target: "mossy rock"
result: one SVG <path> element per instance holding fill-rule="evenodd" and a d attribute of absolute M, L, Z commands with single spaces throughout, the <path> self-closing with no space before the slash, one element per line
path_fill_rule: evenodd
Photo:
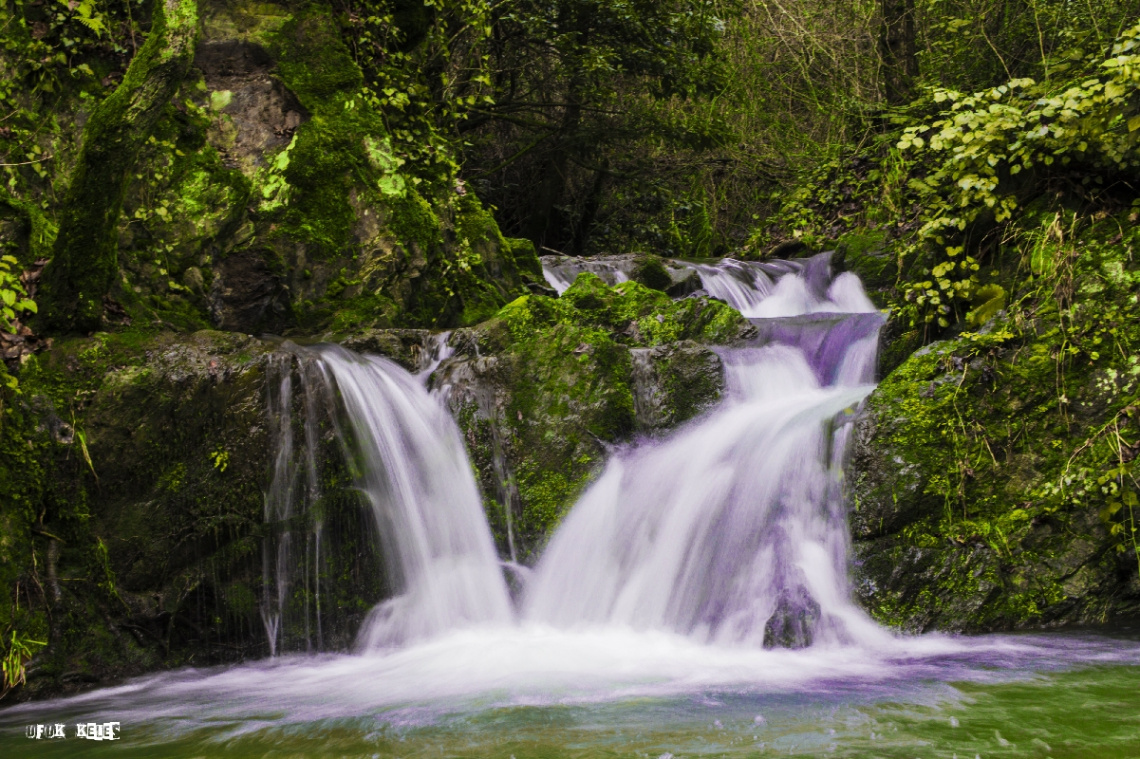
<path fill-rule="evenodd" d="M 632 379 L 636 423 L 639 429 L 649 431 L 668 430 L 696 416 L 714 405 L 724 390 L 724 367 L 719 355 L 705 346 L 690 339 L 649 348 L 635 349 L 632 353 L 633 372 Z"/>
<path fill-rule="evenodd" d="M 1129 250 L 1137 239 L 1121 241 L 1118 222 L 1109 218 L 1086 227 L 1073 243 L 1081 250 L 1065 280 L 1074 298 L 1060 321 L 1053 281 L 1031 277 L 990 287 L 985 296 L 1015 305 L 1006 310 L 992 309 L 983 327 L 918 350 L 887 376 L 870 397 L 857 428 L 850 471 L 857 596 L 880 621 L 910 630 L 936 629 L 982 631 L 1093 623 L 1134 616 L 1140 609 L 1140 552 L 1132 538 L 1129 505 L 1140 502 L 1129 476 L 1132 452 L 1122 447 L 1140 435 L 1135 400 L 1140 381 L 1140 315 L 1133 294 L 1140 277 Z"/>
<path fill-rule="evenodd" d="M 0 620 L 51 644 L 39 654 L 20 698 L 63 693 L 160 668 L 228 662 L 267 655 L 269 649 L 261 614 L 264 541 L 278 528 L 265 526 L 265 492 L 273 468 L 274 442 L 267 395 L 294 365 L 275 351 L 276 346 L 241 334 L 202 331 L 189 335 L 132 331 L 57 341 L 53 348 L 30 359 L 20 371 L 20 394 L 8 399 L 1 435 L 0 483 L 8 496 L 0 505 L 0 578 L 6 588 L 43 587 L 18 617 Z M 375 537 L 326 419 L 320 424 L 321 511 L 325 538 L 337 547 L 322 564 L 323 647 L 347 650 L 367 611 L 387 593 Z M 280 640 L 293 651 L 312 643 L 298 608 L 314 601 L 300 584 L 289 600 Z M 294 422 L 303 419 L 301 394 L 294 394 Z"/>
<path fill-rule="evenodd" d="M 464 187 L 417 185 L 389 139 L 383 115 L 361 95 L 363 78 L 329 6 L 321 1 L 290 6 L 208 2 L 201 5 L 201 31 L 193 66 L 134 158 L 117 227 L 118 273 L 109 279 L 110 299 L 102 307 L 104 331 L 135 327 L 191 332 L 210 327 L 242 332 L 298 335 L 388 327 L 445 328 L 479 323 L 518 295 L 546 287 L 534 250 L 503 238 L 491 214 Z M 51 224 L 40 224 L 39 201 L 4 196 L 2 236 L 30 257 L 29 238 L 51 240 Z M 68 140 L 78 142 L 80 132 L 70 115 L 77 105 L 69 98 L 60 101 L 61 147 L 56 152 L 61 184 L 67 177 Z M 17 218 L 16 206 L 37 209 L 35 219 Z"/>
<path fill-rule="evenodd" d="M 190 335 L 127 333 L 58 341 L 52 349 L 31 359 L 20 372 L 21 393 L 11 411 L 20 421 L 13 427 L 35 431 L 22 442 L 37 462 L 29 477 L 22 457 L 4 458 L 0 478 L 16 485 L 4 511 L 25 525 L 13 535 L 31 535 L 31 550 L 17 560 L 17 582 L 38 582 L 46 591 L 31 607 L 46 613 L 48 648 L 41 652 L 23 696 L 63 692 L 160 667 L 195 662 L 227 661 L 259 653 L 263 647 L 254 634 L 259 624 L 255 610 L 227 606 L 218 581 L 257 586 L 263 482 L 268 458 L 264 423 L 263 360 L 267 348 L 243 335 L 203 332 Z M 216 464 L 223 453 L 226 467 Z"/>
<path fill-rule="evenodd" d="M 653 290 L 665 291 L 674 285 L 673 278 L 660 259 L 655 256 L 648 256 L 638 262 L 632 273 L 631 279 Z"/>
<path fill-rule="evenodd" d="M 447 398 L 461 426 L 487 499 L 486 510 L 502 553 L 531 561 L 567 510 L 609 456 L 608 446 L 631 439 L 635 434 L 660 431 L 678 425 L 714 404 L 723 390 L 723 366 L 707 345 L 730 343 L 752 336 L 755 329 L 734 310 L 718 301 L 693 297 L 680 302 L 633 281 L 611 287 L 589 273 L 580 275 L 560 299 L 531 294 L 511 302 L 486 323 L 452 334 L 456 356 L 443 364 L 433 380 L 437 387 L 447 387 Z"/>

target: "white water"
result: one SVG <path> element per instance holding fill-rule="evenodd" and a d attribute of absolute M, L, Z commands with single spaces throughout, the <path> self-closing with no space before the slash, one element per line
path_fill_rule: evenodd
<path fill-rule="evenodd" d="M 386 358 L 360 357 L 334 345 L 320 349 L 321 362 L 336 383 L 346 408 L 361 459 L 356 483 L 368 498 L 382 538 L 389 579 L 398 589 L 396 596 L 374 608 L 360 635 L 357 646 L 368 651 L 388 647 L 471 624 L 507 623 L 513 615 L 477 487 L 457 427 L 449 415 L 412 376 Z"/>
<path fill-rule="evenodd" d="M 525 618 L 565 628 L 615 624 L 642 630 L 669 630 L 702 642 L 751 646 L 881 642 L 886 635 L 851 603 L 847 578 L 848 542 L 841 482 L 846 430 L 834 424 L 838 415 L 855 407 L 872 388 L 877 324 L 873 333 L 842 345 L 821 359 L 835 366 L 833 383 L 822 387 L 808 358 L 797 346 L 777 344 L 721 351 L 726 368 L 727 398 L 714 412 L 660 443 L 649 443 L 614 458 L 557 530 L 540 562 L 526 596 Z M 708 270 L 705 283 L 716 283 L 722 296 L 749 315 L 783 319 L 811 313 L 862 313 L 874 311 L 854 275 L 841 275 L 814 295 L 812 281 L 796 272 L 756 290 L 739 287 L 738 266 Z M 831 329 L 842 329 L 842 318 Z"/>
<path fill-rule="evenodd" d="M 460 630 L 395 651 L 361 656 L 283 657 L 236 667 L 161 673 L 63 700 L 29 703 L 0 711 L 0 746 L 6 738 L 25 755 L 30 745 L 22 736 L 26 724 L 117 720 L 122 724 L 123 743 L 110 749 L 166 744 L 188 737 L 198 741 L 154 756 L 217 756 L 238 753 L 233 742 L 243 735 L 263 736 L 268 745 L 240 756 L 505 756 L 493 750 L 529 727 L 551 730 L 547 755 L 616 755 L 642 731 L 723 715 L 726 724 L 743 710 L 748 734 L 776 728 L 796 712 L 805 720 L 824 719 L 845 702 L 856 704 L 877 699 L 909 705 L 975 697 L 938 683 L 996 683 L 1037 677 L 1053 668 L 1140 663 L 1140 647 L 1119 641 L 1041 636 L 993 636 L 964 642 L 941 636 L 891 640 L 887 646 L 816 647 L 795 651 L 701 645 L 683 636 L 612 628 L 570 632 L 531 625 L 513 628 Z M 765 756 L 761 746 L 720 746 L 683 742 L 679 755 Z M 406 731 L 435 724 L 454 725 L 461 739 L 449 752 Z M 950 754 L 884 752 L 877 746 L 863 756 L 946 756 Z M 570 722 L 566 707 L 591 708 L 585 724 Z M 520 707 L 556 707 L 538 715 L 515 712 Z M 392 740 L 390 753 L 375 750 L 382 736 Z M 842 727 L 844 712 L 823 724 Z M 1073 698 L 1075 709 L 1087 697 L 1079 691 Z"/>
<path fill-rule="evenodd" d="M 272 431 L 275 451 L 273 476 L 265 500 L 264 522 L 270 526 L 290 525 L 298 515 L 319 498 L 316 456 L 316 399 L 312 383 L 304 382 L 302 399 L 305 416 L 302 445 L 296 447 L 293 420 L 293 386 L 292 355 L 280 354 L 272 357 L 270 381 L 279 376 L 276 388 L 271 387 L 269 395 L 269 412 L 276 425 Z M 276 655 L 281 644 L 291 588 L 300 568 L 302 585 L 308 591 L 312 582 L 313 609 L 309 608 L 310 593 L 304 593 L 303 625 L 306 650 L 312 650 L 314 632 L 317 651 L 322 649 L 320 568 L 324 526 L 318 514 L 303 534 L 288 528 L 267 532 L 262 545 L 263 571 L 263 596 L 260 612 L 272 655 Z M 311 547 L 315 555 L 313 562 L 296 562 L 296 553 L 299 546 L 307 553 Z M 301 372 L 310 372 L 312 367 L 304 367 Z M 310 563 L 313 572 L 305 570 Z"/>
<path fill-rule="evenodd" d="M 678 260 L 662 261 L 676 283 L 696 272 L 700 279 L 702 289 L 710 296 L 727 302 L 748 318 L 774 318 L 821 312 L 857 313 L 875 311 L 874 306 L 868 301 L 856 276 L 847 272 L 831 279 L 829 252 L 807 259 L 754 262 L 725 258 L 712 263 L 696 263 Z M 542 258 L 544 278 L 559 295 L 569 288 L 579 274 L 588 272 L 597 276 L 611 286 L 629 280 L 638 260 L 631 256 L 617 256 L 588 259 L 563 256 L 546 256 Z"/>
<path fill-rule="evenodd" d="M 454 354 L 455 350 L 450 343 L 451 331 L 431 335 L 426 347 L 420 355 L 419 360 L 420 365 L 415 373 L 415 377 L 423 384 L 427 383 L 433 373 L 438 369 L 440 365 Z"/>
<path fill-rule="evenodd" d="M 456 714 L 465 732 L 481 713 L 497 748 L 526 725 L 498 707 L 621 704 L 596 713 L 603 722 L 565 728 L 565 710 L 543 712 L 541 719 L 568 751 L 610 753 L 643 731 L 708 715 L 747 709 L 743 731 L 753 737 L 791 713 L 802 714 L 813 693 L 849 698 L 928 699 L 958 693 L 935 683 L 992 682 L 1053 667 L 1140 661 L 1140 647 L 1108 641 L 1026 636 L 962 640 L 943 636 L 897 637 L 880 630 L 850 602 L 841 463 L 851 410 L 872 387 L 878 318 L 854 277 L 816 278 L 796 266 L 753 304 L 761 313 L 758 344 L 723 351 L 728 391 L 722 405 L 661 441 L 647 442 L 617 454 L 558 529 L 529 582 L 519 619 L 512 610 L 457 427 L 422 381 L 382 358 L 365 358 L 331 346 L 282 352 L 283 373 L 270 406 L 278 415 L 279 464 L 267 503 L 267 520 L 287 521 L 315 497 L 316 406 L 340 399 L 349 421 L 336 430 L 378 526 L 398 594 L 375 609 L 357 641 L 359 655 L 291 656 L 236 667 L 159 674 L 62 701 L 29 704 L 0 712 L 1 732 L 16 734 L 28 723 L 117 719 L 135 746 L 200 735 L 203 748 L 184 755 L 213 755 L 244 733 L 270 737 L 271 753 L 370 755 L 379 736 L 390 736 L 397 755 L 441 755 L 440 748 L 403 742 L 401 727 L 438 723 Z M 293 536 L 287 532 L 267 549 L 266 625 L 278 630 Z M 306 419 L 303 456 L 295 462 L 291 404 L 293 361 L 298 361 Z M 450 349 L 444 336 L 424 355 L 423 367 L 435 365 Z M 457 754 L 495 755 L 464 733 Z M 688 741 L 678 747 L 685 756 L 713 751 L 712 744 Z M 813 644 L 800 650 L 765 650 L 767 638 L 789 645 Z M 817 743 L 819 752 L 834 750 L 834 728 Z"/>
<path fill-rule="evenodd" d="M 562 256 L 545 256 L 543 260 L 543 275 L 548 284 L 560 295 L 569 288 L 579 273 L 589 271 L 611 286 L 629 280 L 629 273 L 626 269 L 632 260 L 626 257 L 618 257 L 611 260 L 574 258 Z"/>
<path fill-rule="evenodd" d="M 292 347 L 301 364 L 301 373 L 307 397 L 318 393 L 330 398 L 338 397 L 346 413 L 347 427 L 336 431 L 357 487 L 371 509 L 388 580 L 395 593 L 371 611 L 357 639 L 357 649 L 365 652 L 386 649 L 472 625 L 509 623 L 514 615 L 482 507 L 482 502 L 456 423 L 416 377 L 385 358 L 360 356 L 333 344 L 307 349 Z M 430 367 L 449 351 L 445 337 L 434 342 L 426 359 Z M 279 609 L 287 590 L 281 578 L 288 575 L 278 566 L 275 600 Z M 282 426 L 288 428 L 288 403 L 281 403 Z M 280 395 L 288 398 L 290 378 L 285 376 Z M 266 622 L 271 641 L 278 632 Z M 285 478 L 279 465 L 274 481 Z M 291 433 L 285 433 L 282 441 L 291 445 Z"/>
<path fill-rule="evenodd" d="M 533 573 L 511 564 L 526 585 L 519 611 L 524 622 L 566 629 L 606 626 L 681 634 L 696 642 L 758 647 L 881 642 L 885 635 L 851 603 L 847 578 L 848 546 L 841 477 L 849 413 L 872 388 L 879 318 L 853 274 L 831 277 L 826 256 L 810 260 L 750 266 L 733 261 L 699 267 L 706 285 L 754 319 L 762 334 L 756 345 L 721 350 L 726 376 L 726 398 L 716 410 L 662 441 L 651 441 L 616 455 L 557 530 Z M 305 482 L 315 483 L 313 397 L 337 398 L 345 411 L 336 431 L 358 487 L 371 507 L 393 596 L 373 609 L 356 642 L 360 651 L 387 649 L 474 625 L 511 625 L 515 614 L 457 426 L 423 385 L 452 352 L 446 333 L 430 341 L 414 376 L 386 359 L 359 356 L 336 346 L 292 350 L 300 361 L 306 404 Z M 267 518 L 286 522 L 296 510 L 290 410 L 291 374 L 286 370 L 273 409 L 280 421 L 278 464 L 267 505 Z M 286 531 L 266 554 L 266 591 L 262 614 L 274 647 L 289 586 L 292 533 Z M 305 635 L 309 640 L 309 610 L 305 609 Z"/>

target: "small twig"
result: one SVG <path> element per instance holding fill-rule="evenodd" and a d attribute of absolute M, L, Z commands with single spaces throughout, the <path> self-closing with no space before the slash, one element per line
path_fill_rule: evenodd
<path fill-rule="evenodd" d="M 54 157 L 50 154 L 39 159 L 17 163 L 0 163 L 0 167 L 15 167 L 33 164 L 49 160 Z"/>
<path fill-rule="evenodd" d="M 49 538 L 49 539 L 58 541 L 61 543 L 66 543 L 63 539 L 51 533 L 41 529 L 33 527 L 32 532 L 34 534 Z"/>

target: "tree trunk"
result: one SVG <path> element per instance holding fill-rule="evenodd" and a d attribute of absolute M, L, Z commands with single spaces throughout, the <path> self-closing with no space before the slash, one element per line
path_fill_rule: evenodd
<path fill-rule="evenodd" d="M 556 236 L 561 229 L 554 210 L 564 200 L 570 151 L 576 138 L 580 119 L 580 107 L 572 103 L 567 109 L 549 157 L 542 167 L 542 174 L 537 194 L 532 205 L 526 229 L 526 237 L 532 241 L 541 256 L 543 248 L 557 243 Z"/>
<path fill-rule="evenodd" d="M 593 226 L 599 210 L 606 183 L 609 177 L 608 162 L 603 162 L 602 167 L 594 173 L 594 177 L 589 194 L 573 235 L 568 252 L 572 255 L 580 256 L 585 254 L 586 249 Z"/>
<path fill-rule="evenodd" d="M 51 260 L 45 269 L 41 314 L 49 329 L 89 332 L 100 329 L 104 300 L 118 276 L 117 226 L 129 176 L 133 172 L 137 157 L 168 102 L 172 98 L 192 63 L 197 33 L 197 0 L 155 0 L 151 32 L 143 46 L 132 60 L 121 84 L 95 109 L 84 128 L 80 152 L 68 188 Z"/>
<path fill-rule="evenodd" d="M 889 105 L 899 105 L 910 101 L 918 71 L 914 0 L 880 0 L 881 22 L 879 42 L 879 50 L 883 68 L 884 94 Z"/>

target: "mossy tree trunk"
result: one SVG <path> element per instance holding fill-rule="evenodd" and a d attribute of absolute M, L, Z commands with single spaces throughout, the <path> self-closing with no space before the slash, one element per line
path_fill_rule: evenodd
<path fill-rule="evenodd" d="M 914 0 L 880 0 L 881 23 L 879 41 L 879 50 L 882 63 L 882 75 L 886 99 L 889 105 L 900 105 L 910 101 L 919 71 L 918 66 Z"/>
<path fill-rule="evenodd" d="M 119 87 L 96 108 L 84 128 L 82 144 L 59 219 L 59 231 L 45 275 L 41 313 L 49 329 L 89 332 L 100 328 L 104 300 L 118 275 L 117 226 L 129 176 L 134 168 L 137 155 L 189 69 L 193 59 L 198 25 L 196 0 L 155 0 L 151 30 L 146 42 L 133 59 Z"/>

